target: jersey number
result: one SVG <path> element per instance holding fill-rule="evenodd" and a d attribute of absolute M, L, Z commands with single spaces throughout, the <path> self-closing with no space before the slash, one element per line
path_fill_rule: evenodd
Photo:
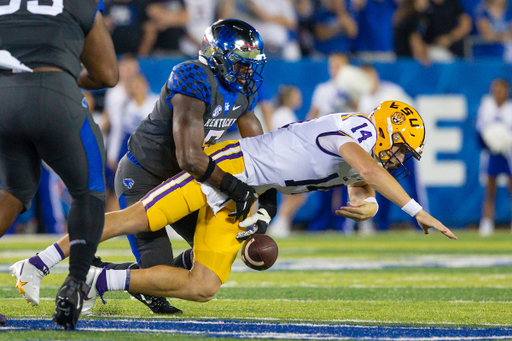
<path fill-rule="evenodd" d="M 361 137 L 357 139 L 359 143 L 372 136 L 371 132 L 364 130 L 360 130 L 359 132 L 361 133 Z M 353 133 L 360 129 L 369 126 L 367 125 L 369 124 L 365 123 L 361 125 L 353 128 L 351 129 L 352 133 Z"/>
<path fill-rule="evenodd" d="M 223 130 L 210 130 L 206 136 L 204 140 L 204 142 L 203 146 L 206 147 L 211 146 L 209 145 L 215 144 L 216 140 L 220 139 L 223 135 L 226 132 Z"/>
<path fill-rule="evenodd" d="M 51 6 L 47 5 L 39 5 L 39 0 L 28 0 L 27 3 L 27 10 L 31 13 L 35 14 L 48 15 L 55 16 L 63 12 L 63 0 L 53 0 L 53 4 Z M 4 5 L 0 6 L 0 15 L 5 15 L 14 13 L 20 9 L 21 5 L 21 0 L 10 0 L 8 5 Z"/>

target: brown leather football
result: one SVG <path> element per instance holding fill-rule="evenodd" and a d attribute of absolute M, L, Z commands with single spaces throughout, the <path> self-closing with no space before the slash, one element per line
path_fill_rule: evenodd
<path fill-rule="evenodd" d="M 272 238 L 266 235 L 256 234 L 247 239 L 242 246 L 241 257 L 242 261 L 250 268 L 261 271 L 269 268 L 276 262 L 278 255 L 278 246 Z"/>

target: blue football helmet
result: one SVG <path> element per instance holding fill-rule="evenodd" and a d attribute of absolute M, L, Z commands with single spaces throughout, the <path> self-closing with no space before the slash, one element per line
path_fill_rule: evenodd
<path fill-rule="evenodd" d="M 210 67 L 213 71 L 217 73 L 221 81 L 229 88 L 248 96 L 255 94 L 262 83 L 263 79 L 261 73 L 266 61 L 263 43 L 260 34 L 250 25 L 240 20 L 232 19 L 224 19 L 216 22 L 209 27 L 206 31 L 202 42 L 201 51 L 201 55 L 207 60 Z"/>

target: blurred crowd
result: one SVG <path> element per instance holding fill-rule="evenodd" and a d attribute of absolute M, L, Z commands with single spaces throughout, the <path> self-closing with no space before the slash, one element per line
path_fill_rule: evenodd
<path fill-rule="evenodd" d="M 251 24 L 262 34 L 268 57 L 295 60 L 305 57 L 322 58 L 334 52 L 351 53 L 357 57 L 369 60 L 392 60 L 397 57 L 412 57 L 424 64 L 439 61 L 448 61 L 458 57 L 489 56 L 501 56 L 508 62 L 512 62 L 512 16 L 507 0 L 106 0 L 106 24 L 111 32 L 117 53 L 122 54 L 129 53 L 140 56 L 159 54 L 196 57 L 204 32 L 209 24 L 220 18 L 238 18 Z"/>

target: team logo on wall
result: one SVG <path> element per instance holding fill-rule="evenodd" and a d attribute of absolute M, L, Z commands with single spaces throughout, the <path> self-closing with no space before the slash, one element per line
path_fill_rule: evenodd
<path fill-rule="evenodd" d="M 219 104 L 214 110 L 212 114 L 212 118 L 213 116 L 214 118 L 218 116 L 222 113 L 222 108 Z"/>
<path fill-rule="evenodd" d="M 391 117 L 392 123 L 398 125 L 403 124 L 405 121 L 405 116 L 403 113 L 399 112 L 396 112 L 391 115 Z"/>
<path fill-rule="evenodd" d="M 126 178 L 124 179 L 123 180 L 123 184 L 129 189 L 131 189 L 132 188 L 134 184 L 134 180 L 130 178 Z"/>

